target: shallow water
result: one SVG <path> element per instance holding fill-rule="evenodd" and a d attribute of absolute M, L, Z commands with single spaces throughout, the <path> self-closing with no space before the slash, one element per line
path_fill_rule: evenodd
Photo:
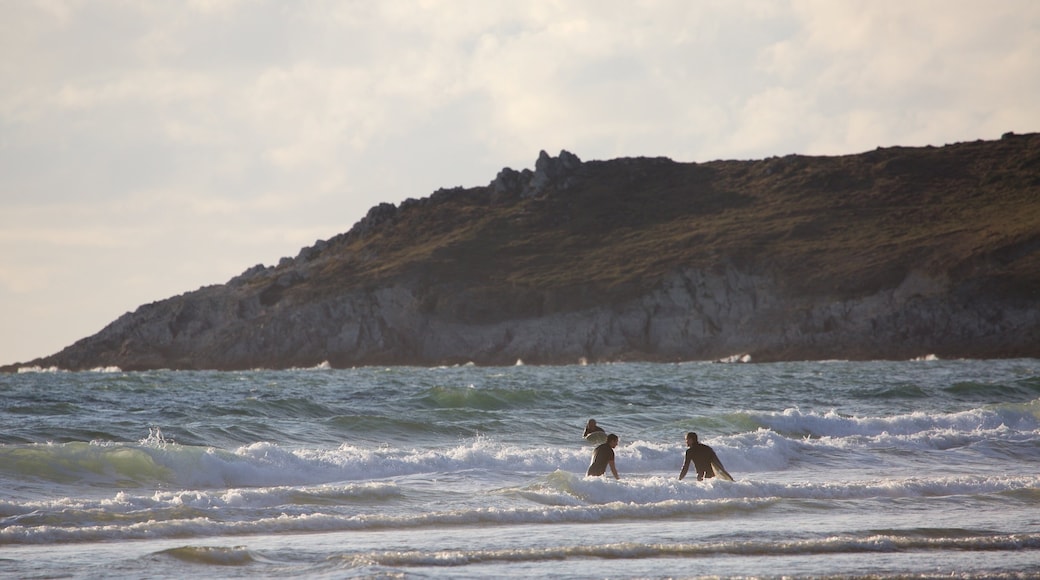
<path fill-rule="evenodd" d="M 1040 558 L 1040 360 L 992 361 L 832 362 L 761 364 L 622 364 L 557 367 L 320 369 L 240 372 L 34 372 L 0 377 L 0 575 L 15 577 L 280 577 L 574 577 L 825 576 L 1014 577 L 1035 575 Z M 687 430 L 715 449 L 736 482 L 677 480 Z M 593 449 L 579 437 L 590 416 L 622 438 L 616 452 L 621 481 L 583 476 Z"/>

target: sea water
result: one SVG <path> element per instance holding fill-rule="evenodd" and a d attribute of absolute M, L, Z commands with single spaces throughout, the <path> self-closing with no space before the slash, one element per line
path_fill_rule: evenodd
<path fill-rule="evenodd" d="M 607 364 L 586 366 L 314 369 L 238 372 L 28 372 L 0 376 L 0 576 L 21 578 L 350 577 L 403 578 L 599 578 L 840 576 L 847 577 L 1037 577 L 1040 568 L 1040 359 L 880 362 L 810 362 L 767 364 Z M 736 481 L 678 479 L 688 430 L 713 447 Z M 593 448 L 580 438 L 589 417 L 620 437 L 615 460 L 621 478 L 584 476 Z"/>

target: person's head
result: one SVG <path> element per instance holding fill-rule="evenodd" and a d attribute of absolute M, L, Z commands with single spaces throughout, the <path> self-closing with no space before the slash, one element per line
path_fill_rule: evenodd
<path fill-rule="evenodd" d="M 606 441 L 611 447 L 617 447 L 619 440 L 619 436 L 615 434 L 608 434 Z"/>
<path fill-rule="evenodd" d="M 686 441 L 688 445 L 695 445 L 698 441 L 698 437 L 697 433 L 693 432 L 688 432 L 686 436 Z"/>
<path fill-rule="evenodd" d="M 595 419 L 589 419 L 586 426 L 587 427 L 592 428 L 590 427 L 595 427 L 597 424 Z"/>

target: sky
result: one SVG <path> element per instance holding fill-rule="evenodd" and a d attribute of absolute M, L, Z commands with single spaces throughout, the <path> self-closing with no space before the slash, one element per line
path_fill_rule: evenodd
<path fill-rule="evenodd" d="M 439 188 L 487 186 L 502 168 L 532 169 L 540 151 L 570 151 L 583 160 L 659 155 L 683 162 L 858 153 L 879 147 L 938 145 L 1040 131 L 1040 3 L 1033 0 L 562 0 L 262 1 L 0 0 L 0 365 L 57 353 L 137 307 L 231 279 L 256 264 L 271 265 L 309 245 L 349 230 L 372 206 L 428 196 Z"/>

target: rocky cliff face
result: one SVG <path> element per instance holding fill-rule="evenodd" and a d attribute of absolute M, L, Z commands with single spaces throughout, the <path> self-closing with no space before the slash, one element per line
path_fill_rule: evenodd
<path fill-rule="evenodd" d="M 568 152 L 539 156 L 534 171 L 505 169 L 486 187 L 440 190 L 425 199 L 376 206 L 349 232 L 314 245 L 272 267 L 255 266 L 229 282 L 146 305 L 58 353 L 26 364 L 74 369 L 97 367 L 207 369 L 307 367 L 327 361 L 332 365 L 573 363 L 621 360 L 713 360 L 744 353 L 752 360 L 908 358 L 930 354 L 946 357 L 1040 356 L 1040 135 L 1007 135 L 998 141 L 955 144 L 940 148 L 889 148 L 845 157 L 802 157 L 682 164 L 659 158 L 584 162 Z"/>

